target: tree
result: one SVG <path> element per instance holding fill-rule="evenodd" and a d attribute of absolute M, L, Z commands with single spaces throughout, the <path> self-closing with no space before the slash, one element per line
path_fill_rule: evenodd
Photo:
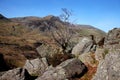
<path fill-rule="evenodd" d="M 69 18 L 71 17 L 72 13 L 68 10 L 66 8 L 62 8 L 62 12 L 63 12 L 60 16 L 59 18 L 64 22 L 62 24 L 58 22 L 58 24 L 57 22 L 55 26 L 57 26 L 53 28 L 51 32 L 53 40 L 61 47 L 63 53 L 65 54 L 66 53 L 70 53 L 72 49 L 70 47 L 71 41 L 72 35 L 73 37 L 72 30 L 69 28 L 72 26 L 69 22 Z"/>

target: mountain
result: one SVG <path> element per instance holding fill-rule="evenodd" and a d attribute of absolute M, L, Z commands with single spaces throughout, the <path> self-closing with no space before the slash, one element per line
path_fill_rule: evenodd
<path fill-rule="evenodd" d="M 1 14 L 0 15 L 0 21 L 8 21 L 10 20 Z"/>
<path fill-rule="evenodd" d="M 44 31 L 44 30 L 48 28 L 48 24 L 49 26 L 51 23 L 52 27 L 55 23 L 56 22 L 62 22 L 59 18 L 51 15 L 44 17 L 43 18 L 31 16 L 27 17 L 21 17 L 15 18 L 11 18 L 11 21 L 19 23 L 23 25 L 24 26 L 32 28 L 39 28 L 39 29 Z"/>
<path fill-rule="evenodd" d="M 51 28 L 51 27 L 55 27 L 56 25 L 61 24 L 63 25 L 65 23 L 59 19 L 59 17 L 54 16 L 50 15 L 42 18 L 38 17 L 32 17 L 34 16 L 30 17 L 24 17 L 12 18 L 10 19 L 11 21 L 19 23 L 23 25 L 24 26 L 26 26 L 32 28 L 38 28 L 42 31 L 45 31 Z M 76 31 L 81 34 L 78 35 L 82 35 L 87 36 L 89 34 L 91 34 L 92 36 L 92 34 L 99 37 L 99 36 L 102 37 L 106 34 L 105 32 L 90 25 L 86 25 L 72 24 L 67 23 L 69 28 L 69 25 L 71 29 Z"/>
<path fill-rule="evenodd" d="M 38 53 L 36 52 L 36 48 L 42 44 L 44 44 L 42 43 L 48 44 L 54 47 L 56 47 L 56 44 L 54 44 L 54 40 L 51 39 L 51 36 L 49 30 L 56 27 L 57 26 L 62 25 L 62 26 L 66 25 L 73 31 L 75 35 L 73 39 L 74 42 L 77 43 L 81 37 L 92 35 L 94 35 L 99 38 L 103 37 L 107 34 L 106 33 L 92 26 L 88 25 L 79 25 L 68 23 L 66 23 L 59 19 L 58 17 L 50 15 L 42 18 L 38 17 L 31 16 L 27 17 L 21 17 L 11 18 L 7 18 L 2 15 L 0 15 L 0 54 L 3 54 L 5 59 L 6 63 L 7 64 L 11 67 L 12 65 L 12 68 L 15 67 L 23 66 L 26 59 L 33 59 L 37 57 L 38 57 Z M 60 27 L 59 28 L 60 30 Z"/>

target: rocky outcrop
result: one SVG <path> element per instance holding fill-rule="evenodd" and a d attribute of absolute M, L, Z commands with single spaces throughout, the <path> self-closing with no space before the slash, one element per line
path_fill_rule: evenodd
<path fill-rule="evenodd" d="M 26 69 L 20 68 L 15 68 L 17 69 L 10 70 L 3 74 L 0 78 L 0 80 L 32 80 L 31 76 L 29 74 Z"/>
<path fill-rule="evenodd" d="M 105 42 L 104 49 L 98 49 L 96 52 L 96 59 L 100 60 L 99 61 L 99 63 L 96 74 L 95 75 L 93 78 L 93 80 L 120 80 L 120 28 L 114 28 L 113 30 L 109 31 L 107 37 L 105 38 Z M 103 57 L 100 57 L 101 56 Z"/>
<path fill-rule="evenodd" d="M 97 72 L 92 80 L 120 80 L 120 50 L 115 51 L 117 50 L 113 51 L 107 54 L 105 58 L 105 60 L 101 61 L 98 66 Z"/>
<path fill-rule="evenodd" d="M 96 66 L 97 61 L 95 59 L 95 54 L 91 52 L 89 52 L 79 55 L 78 59 L 79 59 L 84 63 L 88 64 L 93 67 Z"/>
<path fill-rule="evenodd" d="M 36 79 L 37 80 L 63 80 L 68 79 L 76 75 L 80 75 L 84 74 L 85 70 L 86 72 L 86 67 L 79 59 L 73 58 L 74 59 L 70 59 L 65 61 L 56 67 L 55 68 L 53 67 L 49 68 L 44 74 Z"/>
<path fill-rule="evenodd" d="M 91 39 L 86 37 L 84 38 L 73 48 L 72 53 L 73 55 L 78 56 L 84 53 L 86 53 L 92 50 L 92 49 L 95 50 L 92 48 L 95 48 L 94 41 Z"/>
<path fill-rule="evenodd" d="M 112 49 L 120 49 L 120 28 L 114 28 L 114 29 L 109 31 L 107 37 L 105 39 L 105 48 Z"/>
<path fill-rule="evenodd" d="M 95 59 L 98 61 L 102 61 L 105 57 L 106 54 L 108 54 L 108 49 L 101 48 L 97 48 L 95 52 Z"/>
<path fill-rule="evenodd" d="M 57 54 L 57 51 L 54 47 L 47 44 L 43 44 L 40 46 L 36 48 L 38 49 L 36 49 L 40 56 L 43 57 L 48 57 L 49 56 L 50 57 L 54 55 L 56 52 Z"/>
<path fill-rule="evenodd" d="M 31 60 L 27 60 L 24 66 L 25 70 L 26 68 L 30 74 L 35 75 L 42 75 L 45 71 L 48 66 L 48 64 L 46 58 L 40 58 L 42 59 L 36 58 L 38 59 Z"/>

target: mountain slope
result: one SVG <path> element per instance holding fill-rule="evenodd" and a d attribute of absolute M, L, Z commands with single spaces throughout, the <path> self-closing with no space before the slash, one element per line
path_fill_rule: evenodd
<path fill-rule="evenodd" d="M 37 57 L 38 57 L 38 53 L 36 52 L 36 48 L 42 44 L 44 43 L 50 45 L 54 46 L 56 48 L 54 41 L 51 37 L 49 30 L 53 28 L 51 27 L 56 27 L 56 24 L 58 27 L 58 24 L 63 25 L 64 25 L 64 22 L 59 19 L 58 17 L 52 16 L 47 16 L 42 18 L 36 17 L 29 17 L 11 18 L 9 19 L 1 15 L 0 16 L 0 54 L 3 54 L 6 61 L 9 66 L 15 67 L 22 66 L 24 63 L 26 59 L 33 59 Z M 68 23 L 67 22 L 68 27 L 72 30 L 73 30 L 75 35 L 73 41 L 77 43 L 80 37 L 88 36 L 92 34 L 96 36 L 97 37 L 102 37 L 106 35 L 105 32 L 102 31 L 96 28 L 92 27 L 88 25 L 76 25 Z M 72 27 L 69 27 L 70 26 Z"/>

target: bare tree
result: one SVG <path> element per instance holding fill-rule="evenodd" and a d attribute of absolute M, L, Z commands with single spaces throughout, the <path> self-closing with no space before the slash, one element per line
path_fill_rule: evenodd
<path fill-rule="evenodd" d="M 56 23 L 56 27 L 54 29 L 53 28 L 51 33 L 54 40 L 61 48 L 63 53 L 65 54 L 66 53 L 70 53 L 71 49 L 70 47 L 72 35 L 73 35 L 71 30 L 70 29 L 71 24 L 69 23 L 69 19 L 71 16 L 72 15 L 70 11 L 65 8 L 63 8 L 62 11 L 63 12 L 60 16 L 60 19 L 64 22 L 62 23 L 58 23 L 60 22 Z"/>

